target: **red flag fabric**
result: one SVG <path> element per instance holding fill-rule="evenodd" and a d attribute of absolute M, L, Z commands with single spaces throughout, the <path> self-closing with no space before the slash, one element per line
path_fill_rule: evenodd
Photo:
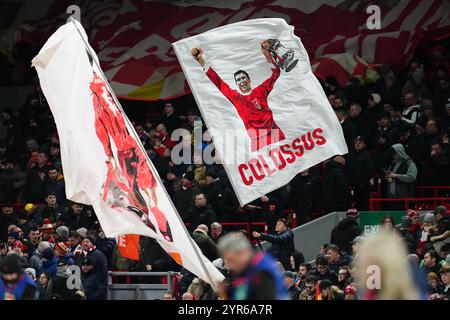
<path fill-rule="evenodd" d="M 421 39 L 440 40 L 450 35 L 450 2 L 446 0 L 431 0 L 427 1 L 411 0 L 398 1 L 334 0 L 297 1 L 289 0 L 267 1 L 246 0 L 224 1 L 200 1 L 187 4 L 181 1 L 166 3 L 155 1 L 117 0 L 106 1 L 98 0 L 80 1 L 81 17 L 83 25 L 87 31 L 93 47 L 98 53 L 103 69 L 117 95 L 121 98 L 144 100 L 169 99 L 191 93 L 171 46 L 172 42 L 224 25 L 244 20 L 260 18 L 284 18 L 288 24 L 295 26 L 295 30 L 308 52 L 316 76 L 324 78 L 333 74 L 343 87 L 354 75 L 363 79 L 366 71 L 383 64 L 401 67 L 408 61 Z M 10 41 L 37 39 L 45 39 L 69 18 L 66 10 L 73 0 L 57 0 L 51 5 L 46 17 L 31 21 L 24 21 L 5 34 Z M 380 7 L 381 29 L 368 30 L 367 22 L 371 14 L 366 12 L 368 4 Z M 33 10 L 33 1 L 24 3 L 22 11 Z M 33 26 L 32 30 L 21 26 Z M 33 15 L 20 14 L 28 17 Z M 0 41 L 5 46 L 5 41 Z"/>
<path fill-rule="evenodd" d="M 118 249 L 122 257 L 137 261 L 139 261 L 139 242 L 140 236 L 135 234 L 127 234 L 118 237 L 117 242 Z"/>

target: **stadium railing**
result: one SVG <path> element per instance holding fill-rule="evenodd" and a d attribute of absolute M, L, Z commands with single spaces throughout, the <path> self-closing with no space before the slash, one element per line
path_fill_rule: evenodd
<path fill-rule="evenodd" d="M 404 207 L 402 208 L 406 210 L 408 209 L 423 210 L 431 210 L 435 207 L 439 205 L 444 205 L 448 208 L 450 208 L 450 197 L 437 197 L 433 198 L 370 198 L 370 211 L 381 211 L 381 203 L 403 203 Z"/>
<path fill-rule="evenodd" d="M 177 273 L 172 271 L 164 272 L 136 272 L 114 271 L 108 271 L 108 277 L 107 300 L 146 300 L 161 299 L 166 291 L 175 291 L 176 277 Z M 139 283 L 143 277 L 148 278 L 156 278 L 153 283 Z M 127 283 L 117 283 L 117 277 L 125 277 Z M 161 281 L 162 278 L 165 281 Z"/>

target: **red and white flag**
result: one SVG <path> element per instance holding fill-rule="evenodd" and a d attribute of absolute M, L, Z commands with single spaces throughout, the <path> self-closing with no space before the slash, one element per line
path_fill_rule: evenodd
<path fill-rule="evenodd" d="M 65 178 L 67 199 L 93 206 L 102 228 L 108 237 L 114 237 L 125 234 L 135 234 L 155 238 L 166 252 L 178 263 L 215 287 L 224 277 L 202 254 L 187 232 L 163 186 L 156 171 L 147 156 L 134 129 L 127 118 L 110 89 L 99 66 L 97 57 L 87 41 L 87 37 L 81 24 L 73 20 L 59 28 L 48 40 L 32 62 L 38 73 L 42 89 L 48 101 L 56 123 L 60 140 L 62 162 Z"/>
<path fill-rule="evenodd" d="M 245 204 L 286 184 L 297 174 L 337 154 L 344 154 L 348 152 L 341 126 L 322 88 L 311 70 L 308 55 L 299 38 L 294 35 L 294 27 L 290 26 L 282 18 L 250 20 L 224 26 L 177 42 L 172 44 L 212 138 L 216 149 L 231 181 L 241 205 Z M 209 154 L 203 153 L 204 161 L 208 162 Z"/>

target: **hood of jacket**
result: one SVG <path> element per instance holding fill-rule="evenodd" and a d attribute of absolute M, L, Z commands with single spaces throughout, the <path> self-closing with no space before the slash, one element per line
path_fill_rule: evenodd
<path fill-rule="evenodd" d="M 397 154 L 398 154 L 400 159 L 399 163 L 400 162 L 410 159 L 411 158 L 407 155 L 403 145 L 401 144 L 395 144 L 391 146 Z"/>

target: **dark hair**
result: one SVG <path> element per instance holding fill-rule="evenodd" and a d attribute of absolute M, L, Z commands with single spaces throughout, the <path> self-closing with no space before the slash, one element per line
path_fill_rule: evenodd
<path fill-rule="evenodd" d="M 390 215 L 386 215 L 382 218 L 381 223 L 382 224 L 384 224 L 385 220 L 390 219 L 388 220 L 392 220 L 391 221 L 394 226 L 395 224 L 393 217 Z"/>
<path fill-rule="evenodd" d="M 339 252 L 340 254 L 340 250 L 338 246 L 334 244 L 330 244 L 327 249 L 327 251 L 329 250 L 333 250 Z"/>
<path fill-rule="evenodd" d="M 297 268 L 305 261 L 304 256 L 302 253 L 296 250 L 290 255 L 294 258 L 295 264 L 295 268 Z"/>
<path fill-rule="evenodd" d="M 430 250 L 426 253 L 429 253 L 430 257 L 435 259 L 436 261 L 437 264 L 440 259 L 440 257 L 438 253 L 434 250 Z"/>
<path fill-rule="evenodd" d="M 33 232 L 31 231 L 35 232 L 33 231 L 39 231 L 39 227 L 37 225 L 33 225 L 29 230 L 28 233 Z"/>
<path fill-rule="evenodd" d="M 278 222 L 282 222 L 286 227 L 289 227 L 289 225 L 286 219 L 282 218 L 280 218 L 276 221 Z"/>
<path fill-rule="evenodd" d="M 234 79 L 236 79 L 236 75 L 239 75 L 237 74 L 242 73 L 246 75 L 249 80 L 250 80 L 249 74 L 245 71 L 241 70 L 239 70 L 235 72 L 234 75 Z"/>
<path fill-rule="evenodd" d="M 325 243 L 321 245 L 325 250 L 327 250 L 330 244 L 329 243 Z"/>
<path fill-rule="evenodd" d="M 48 192 L 46 195 L 46 197 L 51 196 L 55 196 L 56 198 L 56 193 L 54 192 Z"/>
<path fill-rule="evenodd" d="M 58 171 L 58 169 L 56 167 L 52 166 L 48 168 L 47 171 L 48 172 L 52 170 L 54 170 Z"/>
<path fill-rule="evenodd" d="M 329 261 L 328 261 L 327 257 L 324 256 L 324 255 L 320 255 L 316 258 L 315 262 L 316 266 L 320 265 L 323 266 L 327 266 L 329 265 Z"/>
<path fill-rule="evenodd" d="M 308 273 L 311 269 L 311 264 L 309 263 L 303 262 L 305 263 L 301 263 L 300 266 L 302 266 L 306 268 L 306 269 Z"/>
<path fill-rule="evenodd" d="M 317 283 L 318 279 L 316 276 L 308 276 L 307 278 L 306 276 L 305 283 Z"/>

